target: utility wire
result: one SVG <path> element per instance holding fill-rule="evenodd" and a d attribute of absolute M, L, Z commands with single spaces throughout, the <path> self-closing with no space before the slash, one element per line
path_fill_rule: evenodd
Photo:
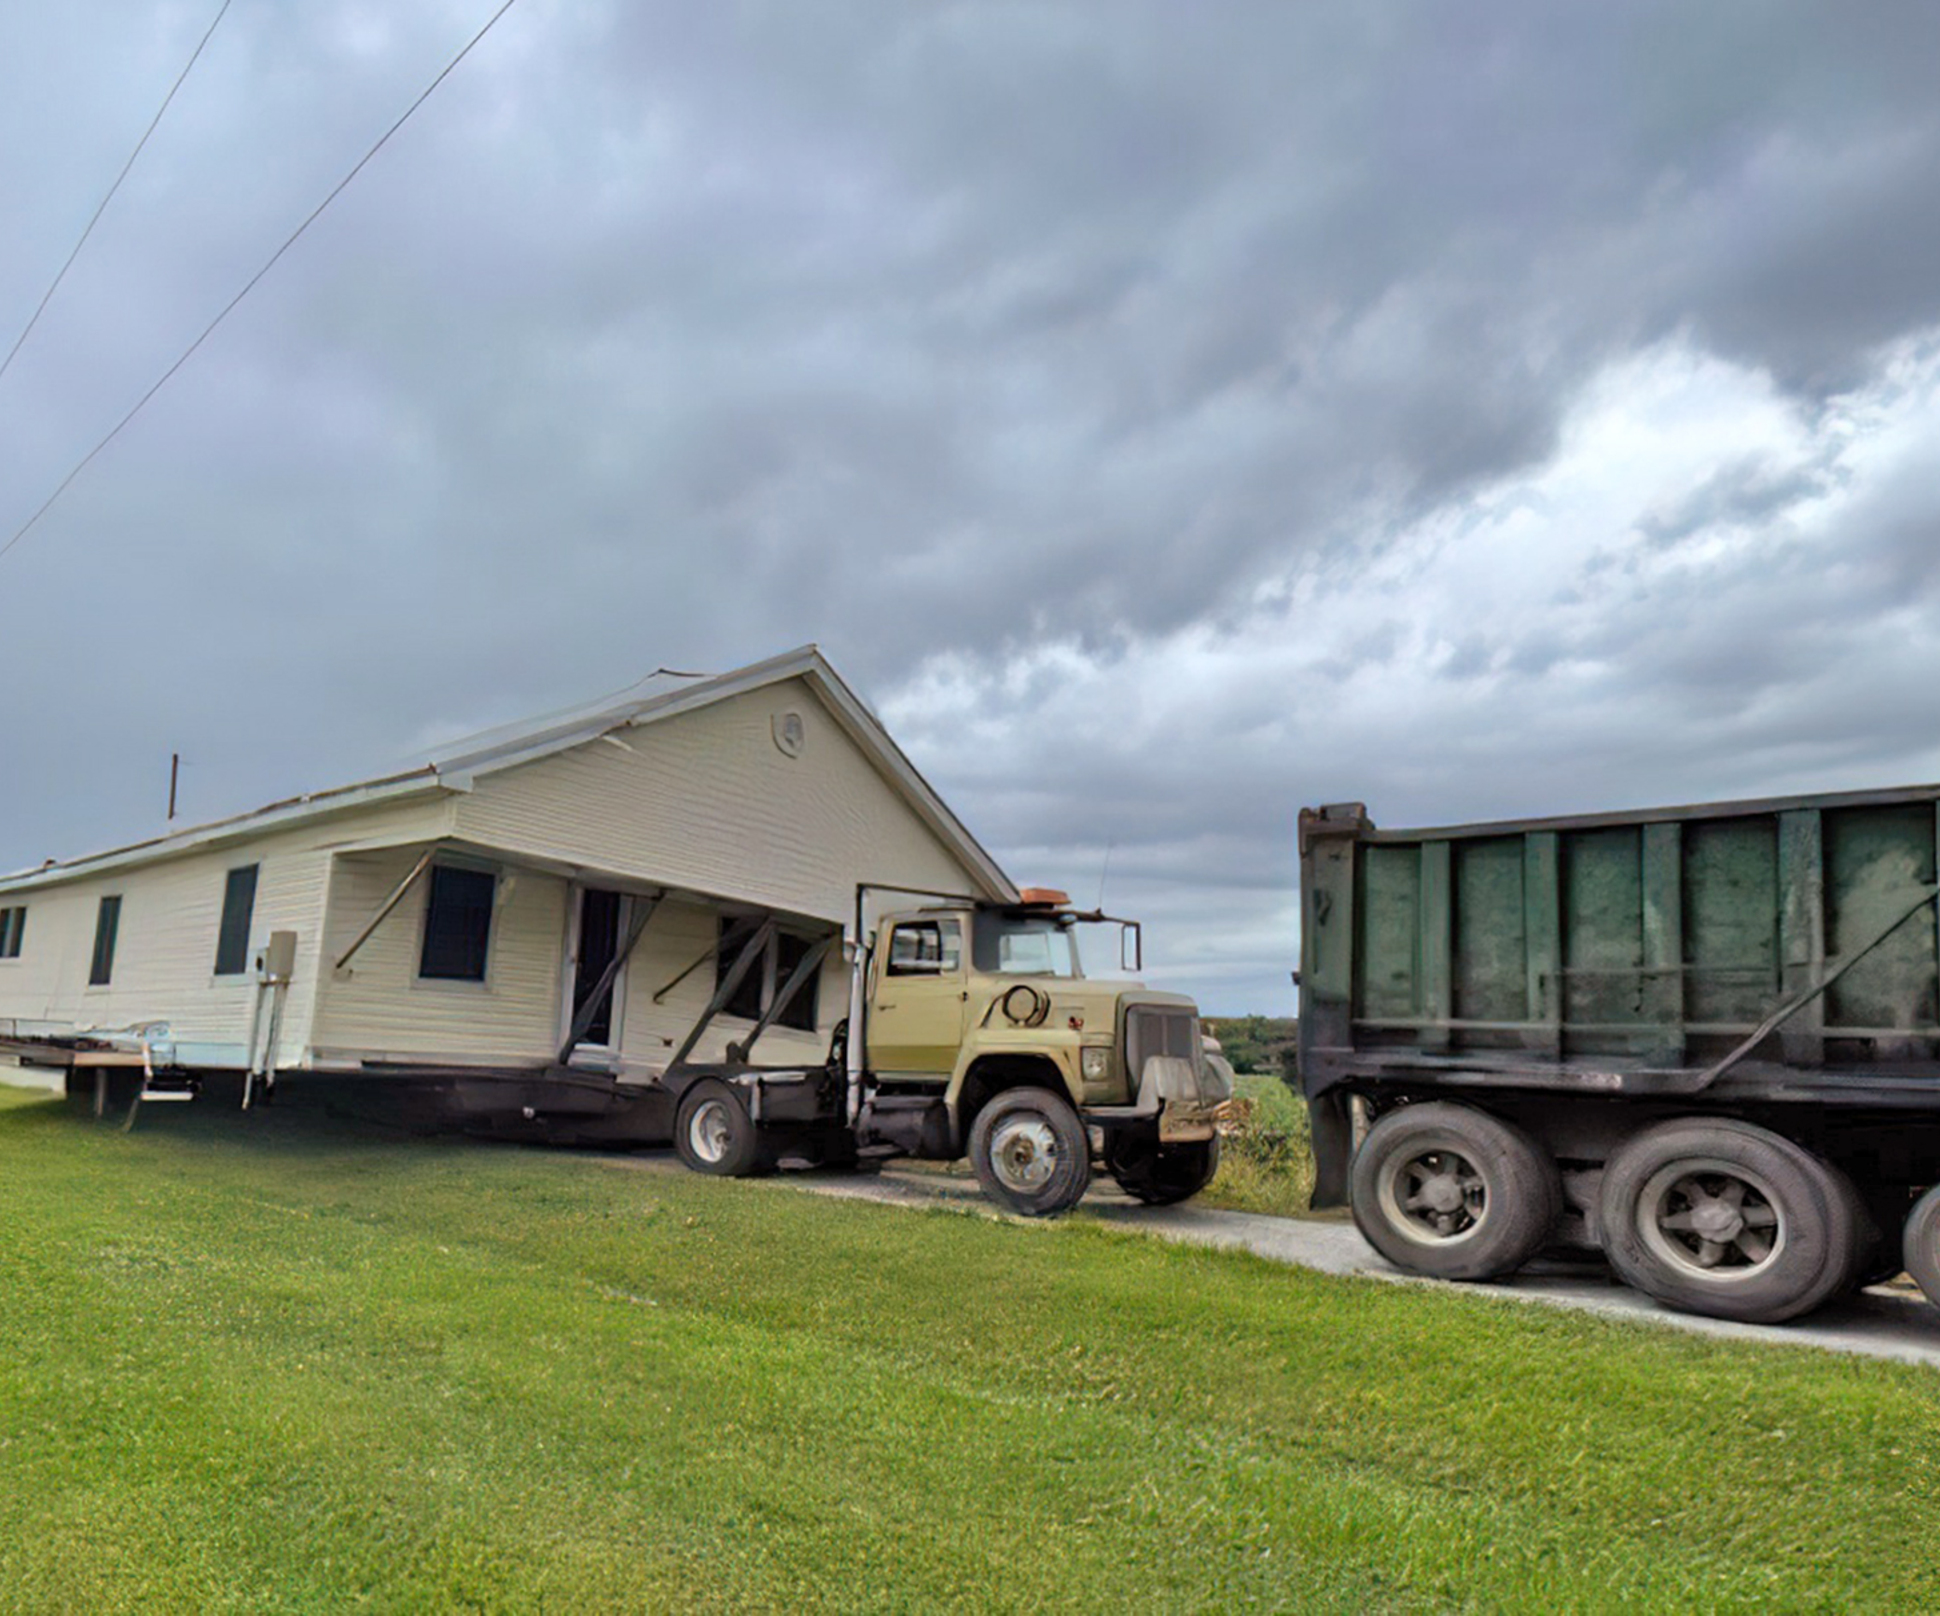
<path fill-rule="evenodd" d="M 210 336 L 482 40 L 518 0 L 504 0 L 489 19 L 267 260 L 165 371 L 97 444 L 80 459 L 42 505 L 0 547 L 0 558 L 4 558 L 47 513 L 94 459 L 103 452 L 196 352 Z"/>
<path fill-rule="evenodd" d="M 163 100 L 160 107 L 92 216 L 25 326 L 0 364 L 0 376 L 4 376 L 84 247 L 106 209 L 120 188 L 228 10 L 233 0 L 223 0 L 221 7 Z"/>

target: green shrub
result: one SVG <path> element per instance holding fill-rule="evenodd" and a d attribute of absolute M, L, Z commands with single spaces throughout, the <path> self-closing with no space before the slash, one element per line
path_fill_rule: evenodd
<path fill-rule="evenodd" d="M 1291 1069 L 1298 1024 L 1295 1019 L 1251 1015 L 1240 1017 L 1203 1017 L 1204 1028 L 1219 1040 L 1226 1057 L 1239 1073 L 1271 1074 Z"/>
<path fill-rule="evenodd" d="M 1279 1076 L 1253 1073 L 1237 1077 L 1234 1116 L 1222 1129 L 1220 1169 L 1212 1184 L 1198 1199 L 1203 1204 L 1277 1215 L 1304 1214 L 1314 1178 L 1307 1109 Z"/>

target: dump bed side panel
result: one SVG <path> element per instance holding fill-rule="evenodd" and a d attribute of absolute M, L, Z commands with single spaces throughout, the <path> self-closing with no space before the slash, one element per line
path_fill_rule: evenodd
<path fill-rule="evenodd" d="M 1887 1093 L 1898 1103 L 1940 1106 L 1940 925 L 1935 912 L 1937 786 L 1856 798 L 1799 799 L 1562 820 L 1403 832 L 1378 832 L 1357 805 L 1303 812 L 1302 1062 L 1310 1096 L 1344 1085 L 1494 1081 L 1622 1094 L 1718 1092 L 1790 1099 Z M 1743 1050 L 1770 1016 L 1796 999 L 1797 1007 Z"/>

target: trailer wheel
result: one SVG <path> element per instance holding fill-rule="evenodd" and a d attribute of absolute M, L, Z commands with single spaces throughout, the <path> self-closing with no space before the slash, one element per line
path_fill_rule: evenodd
<path fill-rule="evenodd" d="M 1362 1235 L 1387 1259 L 1407 1271 L 1444 1279 L 1485 1280 L 1504 1277 L 1532 1258 L 1549 1237 L 1563 1208 L 1559 1174 L 1546 1153 L 1523 1130 L 1471 1107 L 1447 1102 L 1424 1102 L 1389 1112 L 1372 1126 L 1353 1160 L 1349 1204 Z"/>
<path fill-rule="evenodd" d="M 1661 1123 L 1625 1141 L 1609 1159 L 1600 1190 L 1600 1212 L 1606 1256 L 1624 1282 L 1680 1310 L 1746 1322 L 1775 1323 L 1808 1312 L 1851 1281 L 1865 1257 L 1856 1197 L 1839 1172 L 1780 1135 L 1734 1119 L 1714 1118 Z"/>
<path fill-rule="evenodd" d="M 1906 1271 L 1912 1276 L 1930 1302 L 1940 1307 L 1940 1185 L 1926 1192 L 1914 1206 L 1904 1224 L 1903 1252 Z"/>
<path fill-rule="evenodd" d="M 1218 1136 L 1203 1142 L 1161 1144 L 1153 1133 L 1118 1130 L 1107 1133 L 1103 1161 L 1123 1192 L 1146 1204 L 1158 1206 L 1175 1204 L 1191 1198 L 1210 1183 L 1219 1166 L 1220 1148 Z"/>
<path fill-rule="evenodd" d="M 1089 1145 L 1085 1129 L 1069 1102 L 1045 1088 L 1025 1087 L 1000 1092 L 978 1112 L 969 1137 L 969 1155 L 981 1186 L 994 1199 L 1024 1216 L 1051 1216 L 1078 1204 L 1090 1183 Z"/>
<path fill-rule="evenodd" d="M 761 1171 L 766 1162 L 760 1132 L 750 1117 L 741 1098 L 731 1085 L 709 1078 L 692 1085 L 683 1096 L 677 1111 L 674 1138 L 675 1149 L 684 1165 L 693 1171 L 716 1176 L 745 1177 Z"/>

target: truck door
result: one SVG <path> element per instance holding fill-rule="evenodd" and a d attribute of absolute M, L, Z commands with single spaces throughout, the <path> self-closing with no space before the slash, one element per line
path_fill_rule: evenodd
<path fill-rule="evenodd" d="M 965 986 L 961 920 L 954 917 L 925 917 L 895 923 L 886 949 L 878 956 L 873 999 L 867 1018 L 867 1063 L 879 1078 L 946 1080 L 955 1067 L 963 1030 Z"/>

